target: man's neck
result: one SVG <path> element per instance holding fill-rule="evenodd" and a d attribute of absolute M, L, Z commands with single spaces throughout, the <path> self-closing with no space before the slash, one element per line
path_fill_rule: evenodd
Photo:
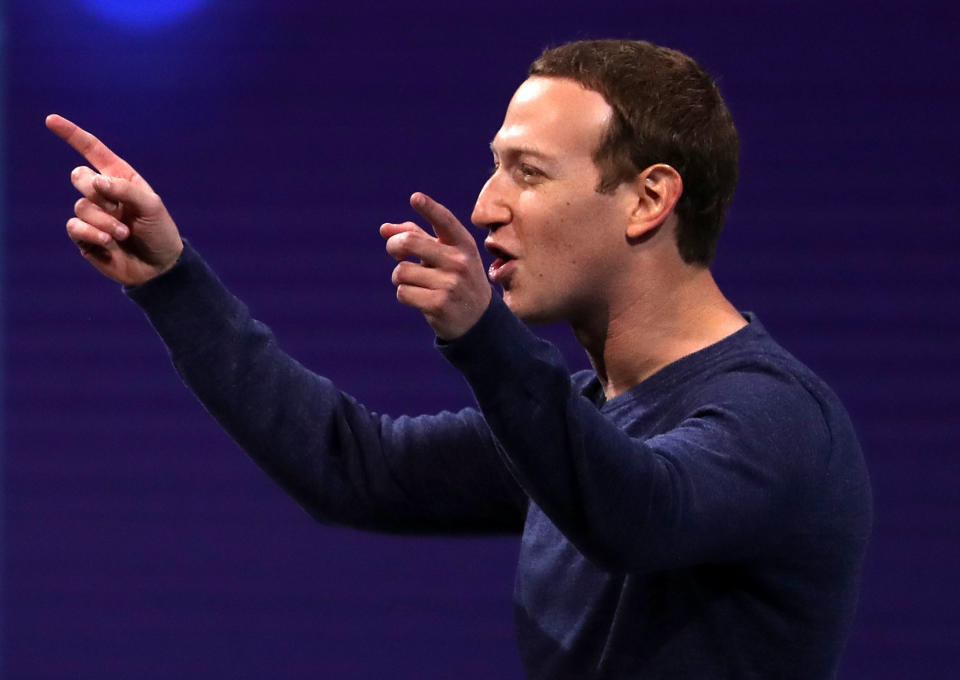
<path fill-rule="evenodd" d="M 649 268 L 644 271 L 642 282 L 628 282 L 625 295 L 617 296 L 587 322 L 573 325 L 573 330 L 579 342 L 586 350 L 609 400 L 628 390 L 674 361 L 713 344 L 744 327 L 748 322 L 722 294 L 708 269 L 683 265 L 667 271 Z"/>

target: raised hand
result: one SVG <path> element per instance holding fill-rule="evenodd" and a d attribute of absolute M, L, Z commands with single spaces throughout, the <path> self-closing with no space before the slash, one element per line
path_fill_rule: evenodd
<path fill-rule="evenodd" d="M 467 230 L 448 209 L 421 192 L 411 195 L 410 203 L 432 226 L 436 236 L 432 236 L 411 221 L 400 224 L 387 223 L 380 226 L 380 233 L 386 240 L 386 250 L 399 261 L 392 274 L 392 281 L 397 288 L 397 298 L 400 302 L 420 309 L 439 339 L 451 340 L 461 336 L 477 322 L 489 305 L 491 290 L 475 241 Z"/>
<path fill-rule="evenodd" d="M 85 258 L 103 274 L 125 285 L 138 285 L 166 271 L 175 264 L 184 248 L 176 226 L 159 197 L 135 170 L 94 136 L 63 117 L 54 114 L 46 117 L 46 126 L 81 154 L 97 171 L 85 166 L 76 167 L 70 174 L 72 185 L 83 195 L 74 205 L 75 216 L 67 222 L 67 232 Z"/>

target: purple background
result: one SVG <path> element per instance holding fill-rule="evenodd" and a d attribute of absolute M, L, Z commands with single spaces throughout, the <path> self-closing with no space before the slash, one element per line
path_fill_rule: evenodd
<path fill-rule="evenodd" d="M 960 672 L 960 465 L 957 458 L 960 259 L 957 124 L 960 16 L 956 3 L 688 2 L 415 3 L 219 0 L 160 31 L 128 33 L 66 0 L 11 0 L 6 5 L 4 281 L 3 604 L 5 678 L 316 678 L 522 677 L 512 634 L 511 587 L 517 540 L 376 537 L 317 525 L 250 463 L 179 382 L 141 312 L 79 258 L 62 230 L 75 197 L 67 173 L 82 161 L 43 128 L 44 114 L 58 111 L 97 133 L 150 179 L 187 236 L 292 354 L 381 412 L 423 412 L 466 405 L 471 398 L 461 379 L 432 349 L 432 333 L 416 312 L 396 304 L 377 226 L 412 217 L 405 200 L 414 189 L 432 193 L 465 219 L 490 166 L 487 144 L 528 64 L 544 46 L 583 37 L 642 37 L 689 52 L 718 77 L 742 135 L 741 181 L 714 272 L 735 305 L 757 312 L 770 331 L 832 384 L 850 409 L 871 467 L 878 511 L 858 615 L 842 668 L 841 678 L 956 678 Z M 546 329 L 579 368 L 584 360 L 564 329 Z"/>

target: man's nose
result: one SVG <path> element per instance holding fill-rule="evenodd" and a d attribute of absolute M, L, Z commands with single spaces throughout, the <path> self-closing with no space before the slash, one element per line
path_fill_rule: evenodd
<path fill-rule="evenodd" d="M 470 220 L 478 227 L 494 231 L 510 221 L 511 214 L 505 197 L 499 186 L 501 180 L 498 170 L 489 178 L 480 191 Z"/>

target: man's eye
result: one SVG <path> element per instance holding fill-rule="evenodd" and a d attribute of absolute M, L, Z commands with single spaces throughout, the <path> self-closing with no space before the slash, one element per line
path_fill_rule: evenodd
<path fill-rule="evenodd" d="M 543 177 L 544 173 L 537 168 L 522 163 L 518 168 L 518 172 L 525 181 L 532 181 Z"/>

